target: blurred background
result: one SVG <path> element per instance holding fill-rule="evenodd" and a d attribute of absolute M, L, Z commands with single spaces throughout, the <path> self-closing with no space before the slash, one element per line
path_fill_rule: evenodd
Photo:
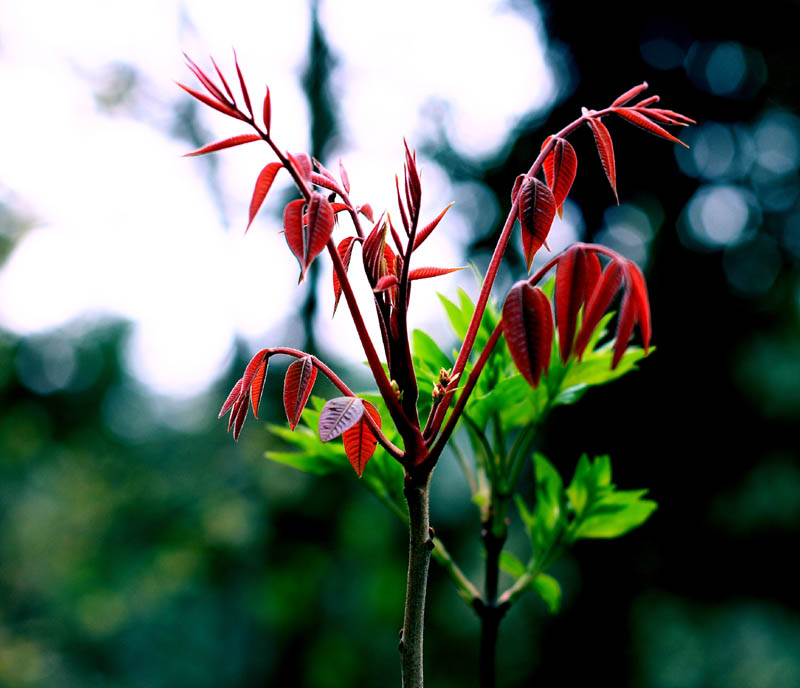
<path fill-rule="evenodd" d="M 255 145 L 196 160 L 179 156 L 212 140 L 242 132 L 230 119 L 195 104 L 173 82 L 195 85 L 180 56 L 183 49 L 205 69 L 210 53 L 231 77 L 233 45 L 255 99 L 271 85 L 274 135 L 284 149 L 309 150 L 332 170 L 343 156 L 357 201 L 393 211 L 393 175 L 402 169 L 402 136 L 418 149 L 424 165 L 424 216 L 456 203 L 420 258 L 434 265 L 485 264 L 509 205 L 510 185 L 533 161 L 543 138 L 579 115 L 581 106 L 598 109 L 644 79 L 666 106 L 699 120 L 681 135 L 689 151 L 612 120 L 621 204 L 615 205 L 587 129 L 571 137 L 580 161 L 575 187 L 549 242 L 555 251 L 579 238 L 604 243 L 641 263 L 649 280 L 657 351 L 633 374 L 554 414 L 542 450 L 569 476 L 581 451 L 611 454 L 620 488 L 648 487 L 661 507 L 643 528 L 616 542 L 581 542 L 554 572 L 565 592 L 563 611 L 552 617 L 532 594 L 512 610 L 501 628 L 498 686 L 605 684 L 656 688 L 784 688 L 800 685 L 800 608 L 796 568 L 788 559 L 800 529 L 800 245 L 797 3 L 768 0 L 746 13 L 718 3 L 697 4 L 686 14 L 639 3 L 405 2 L 401 6 L 356 2 L 34 2 L 0 1 L 0 87 L 4 95 L 0 133 L 0 685 L 14 687 L 384 686 L 398 684 L 397 630 L 401 624 L 407 546 L 403 526 L 349 475 L 315 478 L 262 458 L 275 443 L 264 422 L 250 420 L 236 446 L 215 414 L 254 351 L 283 343 L 313 349 L 358 390 L 367 383 L 344 310 L 333 321 L 329 268 L 322 265 L 298 288 L 296 264 L 277 231 L 291 188 L 281 177 L 248 235 L 243 237 L 254 179 L 269 157 Z M 476 686 L 478 622 L 434 565 L 427 614 L 426 675 L 431 686 Z M 462 476 L 446 460 L 435 475 L 433 524 L 468 572 L 480 577 L 479 528 Z M 415 290 L 414 326 L 427 328 L 446 351 L 452 342 L 434 292 L 476 291 L 473 277 L 459 272 Z M 275 365 L 265 397 L 267 419 L 281 423 L 280 366 Z M 500 295 L 523 271 L 517 244 L 497 285 Z"/>

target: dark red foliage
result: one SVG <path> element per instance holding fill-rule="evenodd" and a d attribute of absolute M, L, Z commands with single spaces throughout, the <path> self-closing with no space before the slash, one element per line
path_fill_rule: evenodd
<path fill-rule="evenodd" d="M 549 366 L 551 348 L 553 336 L 553 321 L 551 308 L 548 299 L 538 287 L 533 287 L 526 281 L 520 281 L 513 286 L 505 300 L 502 313 L 502 323 L 503 333 L 513 360 L 517 368 L 530 385 L 535 388 L 538 384 L 542 371 L 546 372 Z"/>
<path fill-rule="evenodd" d="M 553 194 L 546 184 L 535 178 L 529 178 L 522 186 L 519 192 L 519 212 L 518 216 L 522 230 L 522 239 L 527 268 L 530 270 L 534 255 L 544 243 L 552 225 L 556 210 L 556 205 Z"/>

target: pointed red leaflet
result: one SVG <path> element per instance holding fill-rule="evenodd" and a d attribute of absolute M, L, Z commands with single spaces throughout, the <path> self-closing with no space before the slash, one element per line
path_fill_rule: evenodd
<path fill-rule="evenodd" d="M 312 183 L 318 186 L 321 186 L 335 192 L 340 196 L 344 195 L 341 189 L 336 181 L 324 175 L 312 172 L 310 179 Z"/>
<path fill-rule="evenodd" d="M 395 286 L 399 283 L 397 276 L 393 274 L 387 274 L 380 278 L 373 289 L 373 292 L 380 293 L 388 290 Z"/>
<path fill-rule="evenodd" d="M 238 408 L 235 408 L 231 418 L 233 427 L 233 437 L 235 441 L 238 441 L 239 436 L 247 415 L 250 401 L 250 394 L 248 390 L 238 403 Z M 229 430 L 231 424 L 229 422 Z"/>
<path fill-rule="evenodd" d="M 350 183 L 349 178 L 341 158 L 340 157 L 339 164 L 340 176 L 343 188 L 348 195 L 350 191 Z"/>
<path fill-rule="evenodd" d="M 455 203 L 451 202 L 428 224 L 416 233 L 413 250 L 416 250 L 419 246 L 432 232 L 438 225 L 446 213 Z"/>
<path fill-rule="evenodd" d="M 251 116 L 251 118 L 254 117 L 251 103 L 248 91 L 241 71 L 239 65 L 235 50 L 234 51 L 234 56 L 235 66 L 237 73 L 245 104 Z"/>
<path fill-rule="evenodd" d="M 615 107 L 623 105 L 632 100 L 649 87 L 646 81 L 630 89 L 615 99 L 611 105 L 611 107 Z"/>
<path fill-rule="evenodd" d="M 240 396 L 242 387 L 242 379 L 240 378 L 233 387 L 225 401 L 217 417 L 221 418 L 225 413 L 231 409 Z"/>
<path fill-rule="evenodd" d="M 411 281 L 435 277 L 447 274 L 464 269 L 465 269 L 465 265 L 461 267 L 451 268 L 423 267 L 414 269 L 409 272 L 409 280 Z"/>
<path fill-rule="evenodd" d="M 370 282 L 373 287 L 377 284 L 378 280 L 386 273 L 382 266 L 382 262 L 385 257 L 385 240 L 387 228 L 382 216 L 364 241 L 362 249 L 362 255 L 365 271 Z"/>
<path fill-rule="evenodd" d="M 636 316 L 636 307 L 634 299 L 631 296 L 631 292 L 626 290 L 622 299 L 618 316 L 617 327 L 615 337 L 614 351 L 611 368 L 612 370 L 616 368 L 620 361 L 627 347 L 634 327 Z"/>
<path fill-rule="evenodd" d="M 219 89 L 184 51 L 183 54 L 188 63 L 187 65 L 193 73 L 209 92 L 212 96 L 222 103 L 229 104 L 225 97 Z"/>
<path fill-rule="evenodd" d="M 543 163 L 543 167 L 548 186 L 552 191 L 558 214 L 562 216 L 562 205 L 567 197 L 575 178 L 577 169 L 577 157 L 574 149 L 569 142 L 561 138 L 557 138 L 552 150 Z"/>
<path fill-rule="evenodd" d="M 235 105 L 235 99 L 231 90 L 224 76 L 214 60 L 211 56 L 211 61 L 222 83 L 224 88 L 230 99 L 230 102 Z"/>
<path fill-rule="evenodd" d="M 290 249 L 300 264 L 301 269 L 300 282 L 303 279 L 306 267 L 303 260 L 305 255 L 303 229 L 302 223 L 303 207 L 305 203 L 304 199 L 297 199 L 287 204 L 284 213 L 284 224 L 285 236 Z"/>
<path fill-rule="evenodd" d="M 294 155 L 287 153 L 289 160 L 293 163 L 301 178 L 306 182 L 310 182 L 313 169 L 311 158 L 307 153 L 301 153 Z"/>
<path fill-rule="evenodd" d="M 586 252 L 579 246 L 573 246 L 562 255 L 558 262 L 556 274 L 555 295 L 557 329 L 559 334 L 559 345 L 562 362 L 566 363 L 572 351 L 575 337 L 576 324 L 579 310 L 585 299 L 587 277 Z"/>
<path fill-rule="evenodd" d="M 660 101 L 660 97 L 657 95 L 653 95 L 639 102 L 632 106 L 638 109 L 645 108 L 655 103 Z"/>
<path fill-rule="evenodd" d="M 312 192 L 308 205 L 308 222 L 304 230 L 304 260 L 305 264 L 304 271 L 326 246 L 334 228 L 334 214 L 330 203 L 325 196 L 317 192 Z"/>
<path fill-rule="evenodd" d="M 526 175 L 518 175 L 515 180 L 514 184 L 512 188 L 511 196 L 511 200 L 512 204 L 516 201 L 520 189 L 522 185 L 526 178 Z M 545 146 L 547 141 L 551 138 L 549 136 L 545 141 Z"/>
<path fill-rule="evenodd" d="M 410 197 L 409 210 L 415 217 L 418 212 L 420 207 L 421 193 L 421 187 L 419 175 L 416 165 L 415 155 L 412 156 L 407 143 L 404 138 L 406 158 L 406 171 Z"/>
<path fill-rule="evenodd" d="M 551 348 L 553 336 L 553 320 L 550 304 L 543 292 L 537 287 L 533 287 L 525 281 L 520 281 L 513 286 L 504 303 L 502 316 L 503 332 L 511 355 L 517 368 L 530 385 L 535 388 L 538 384 L 542 371 L 546 372 L 549 366 Z"/>
<path fill-rule="evenodd" d="M 680 144 L 689 149 L 689 146 L 652 121 L 638 110 L 631 108 L 619 108 L 613 112 L 618 115 L 647 131 L 655 135 Z"/>
<path fill-rule="evenodd" d="M 616 172 L 613 145 L 610 134 L 605 126 L 599 119 L 591 118 L 588 122 L 593 134 L 603 168 L 616 198 L 618 204 L 619 202 L 616 184 Z"/>
<path fill-rule="evenodd" d="M 237 119 L 245 121 L 245 117 L 240 113 L 226 104 L 217 101 L 182 84 L 177 83 L 178 86 L 197 99 L 214 109 L 222 113 Z"/>
<path fill-rule="evenodd" d="M 342 434 L 343 444 L 348 458 L 359 478 L 362 477 L 366 464 L 373 455 L 377 445 L 377 440 L 366 419 L 367 413 L 374 420 L 377 426 L 381 428 L 381 417 L 376 407 L 369 402 L 363 401 L 364 409 L 366 413 L 358 422 Z"/>
<path fill-rule="evenodd" d="M 374 222 L 374 217 L 373 210 L 370 204 L 367 203 L 357 208 L 358 212 L 364 215 L 370 222 Z"/>
<path fill-rule="evenodd" d="M 266 165 L 259 174 L 255 186 L 251 201 L 249 212 L 249 219 L 246 231 L 248 230 L 265 199 L 278 171 L 284 166 L 278 162 L 273 162 Z"/>
<path fill-rule="evenodd" d="M 527 268 L 530 269 L 535 254 L 545 241 L 550 230 L 555 214 L 556 207 L 552 192 L 544 183 L 535 178 L 531 178 L 523 184 L 519 194 L 519 218 L 522 230 L 522 238 Z"/>
<path fill-rule="evenodd" d="M 271 109 L 270 90 L 267 85 L 266 92 L 263 104 L 263 120 L 266 132 L 269 136 L 270 131 L 271 121 Z"/>
<path fill-rule="evenodd" d="M 288 367 L 285 378 L 283 395 L 286 414 L 292 432 L 297 425 L 312 390 L 317 374 L 317 369 L 313 364 L 311 356 L 306 356 L 295 361 Z"/>
<path fill-rule="evenodd" d="M 221 150 L 255 141 L 260 140 L 260 136 L 253 134 L 245 134 L 236 136 L 207 145 L 184 155 L 183 157 L 188 157 L 200 155 Z"/>
<path fill-rule="evenodd" d="M 268 371 L 269 359 L 266 357 L 257 370 L 253 378 L 251 385 L 251 399 L 254 416 L 258 420 L 258 412 Z"/>
<path fill-rule="evenodd" d="M 328 401 L 321 411 L 319 421 L 319 435 L 322 442 L 326 442 L 337 437 L 357 423 L 364 414 L 364 403 L 359 397 L 338 397 Z"/>
<path fill-rule="evenodd" d="M 349 268 L 353 247 L 356 237 L 347 237 L 341 241 L 337 247 L 337 252 L 342 262 L 346 273 Z M 338 305 L 341 294 L 341 285 L 336 270 L 333 270 L 333 285 L 335 300 L 333 312 L 334 316 Z"/>
<path fill-rule="evenodd" d="M 253 356 L 253 357 L 246 368 L 242 380 L 242 392 L 243 394 L 249 390 L 257 371 L 263 361 L 268 356 L 270 349 L 263 349 Z"/>
<path fill-rule="evenodd" d="M 622 281 L 622 271 L 618 262 L 615 260 L 608 264 L 592 294 L 588 299 L 584 311 L 582 326 L 577 339 L 575 350 L 580 360 L 591 336 L 619 288 Z"/>
<path fill-rule="evenodd" d="M 593 251 L 586 254 L 586 281 L 584 303 L 588 302 L 594 291 L 602 275 L 602 266 L 597 254 Z"/>
<path fill-rule="evenodd" d="M 643 274 L 637 265 L 630 260 L 627 264 L 626 276 L 628 279 L 628 287 L 631 292 L 631 296 L 635 304 L 635 315 L 642 337 L 645 352 L 648 352 L 651 335 L 651 319 L 649 302 L 646 283 Z"/>
<path fill-rule="evenodd" d="M 410 227 L 407 214 L 401 197 L 399 186 L 399 180 L 397 175 L 395 175 L 397 198 L 398 205 L 404 229 L 407 235 L 410 235 Z"/>

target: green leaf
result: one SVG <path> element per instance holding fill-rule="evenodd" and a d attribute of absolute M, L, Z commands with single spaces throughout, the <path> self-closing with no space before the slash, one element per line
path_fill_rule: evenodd
<path fill-rule="evenodd" d="M 656 501 L 640 499 L 647 490 L 638 490 L 626 492 L 614 492 L 606 496 L 593 506 L 587 517 L 583 519 L 573 535 L 573 539 L 588 538 L 613 538 L 618 537 L 643 524 L 657 508 Z"/>
<path fill-rule="evenodd" d="M 325 475 L 340 469 L 340 465 L 331 462 L 325 457 L 299 452 L 276 452 L 270 451 L 265 453 L 265 456 L 271 460 L 314 475 Z"/>
<path fill-rule="evenodd" d="M 519 578 L 526 573 L 527 569 L 525 565 L 512 553 L 504 549 L 500 554 L 499 563 L 501 569 L 515 578 Z"/>
<path fill-rule="evenodd" d="M 472 312 L 466 314 L 462 312 L 461 308 L 441 294 L 437 294 L 444 308 L 449 321 L 457 337 L 461 340 L 465 338 Z"/>
<path fill-rule="evenodd" d="M 533 456 L 536 485 L 536 503 L 534 509 L 535 519 L 531 533 L 536 559 L 540 562 L 549 555 L 554 545 L 559 538 L 565 522 L 565 515 L 562 507 L 563 501 L 563 482 L 559 473 L 543 455 L 537 453 Z"/>
<path fill-rule="evenodd" d="M 548 574 L 541 573 L 532 580 L 530 585 L 540 596 L 547 606 L 549 611 L 553 614 L 557 613 L 561 606 L 562 594 L 561 587 L 557 580 Z"/>
<path fill-rule="evenodd" d="M 447 369 L 452 367 L 452 363 L 445 353 L 443 353 L 436 343 L 428 334 L 421 330 L 415 329 L 412 333 L 412 346 L 415 368 L 416 368 L 419 361 L 419 365 L 435 375 L 437 379 L 441 368 Z"/>

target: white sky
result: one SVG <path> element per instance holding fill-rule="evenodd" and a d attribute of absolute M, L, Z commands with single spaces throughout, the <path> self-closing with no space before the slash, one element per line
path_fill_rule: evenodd
<path fill-rule="evenodd" d="M 88 314 L 117 314 L 135 323 L 127 357 L 131 372 L 156 392 L 184 396 L 200 392 L 225 370 L 237 332 L 258 347 L 282 344 L 266 337 L 291 315 L 302 294 L 296 288 L 298 269 L 274 220 L 264 210 L 245 238 L 243 234 L 254 179 L 269 158 L 267 147 L 257 144 L 216 154 L 221 188 L 232 227 L 226 229 L 206 181 L 203 160 L 181 158 L 189 147 L 170 138 L 171 111 L 184 96 L 174 81 L 197 86 L 181 59 L 183 49 L 205 69 L 210 53 L 232 80 L 231 46 L 235 47 L 253 98 L 259 99 L 267 82 L 272 90 L 274 136 L 282 147 L 297 152 L 308 149 L 308 111 L 297 79 L 306 58 L 309 22 L 306 2 L 247 1 L 207 2 L 81 0 L 61 1 L 5 0 L 0 28 L 0 92 L 4 93 L 0 139 L 0 200 L 34 218 L 34 223 L 0 272 L 0 325 L 23 335 L 51 329 Z M 495 3 L 406 0 L 403 4 L 341 0 L 322 2 L 322 23 L 340 64 L 334 82 L 343 118 L 345 159 L 354 201 L 396 214 L 392 177 L 402 169 L 402 136 L 414 146 L 432 131 L 419 112 L 430 101 L 445 103 L 451 140 L 466 153 L 483 155 L 496 150 L 514 124 L 529 111 L 548 105 L 555 92 L 536 28 Z M 91 88 L 110 63 L 128 63 L 142 74 L 141 101 L 132 112 L 111 115 L 98 108 Z M 463 265 L 462 245 L 471 227 L 456 206 L 419 254 L 419 265 Z M 332 298 L 328 265 L 322 283 L 321 338 L 352 358 L 358 346 L 343 304 L 334 322 L 329 319 Z M 466 274 L 417 283 L 411 325 L 428 325 L 441 320 L 433 292 L 455 293 L 456 284 L 473 285 L 472 276 Z M 457 195 L 445 173 L 423 159 L 423 219 L 433 216 Z M 201 123 L 218 138 L 246 132 L 245 127 L 205 107 Z M 289 180 L 281 174 L 266 209 Z M 363 288 L 365 317 L 373 318 L 368 292 Z M 335 171 L 335 158 L 322 161 Z"/>

